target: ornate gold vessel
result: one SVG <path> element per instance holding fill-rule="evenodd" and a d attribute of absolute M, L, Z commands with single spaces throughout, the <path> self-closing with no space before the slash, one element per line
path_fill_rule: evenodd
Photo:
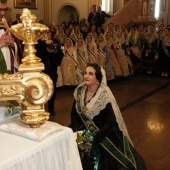
<path fill-rule="evenodd" d="M 36 18 L 29 10 L 25 8 L 21 16 L 22 23 L 16 25 L 10 26 L 12 27 L 8 30 L 17 37 L 22 40 L 25 45 L 25 52 L 26 56 L 22 59 L 22 63 L 19 67 L 18 73 L 12 75 L 8 74 L 0 75 L 0 101 L 11 100 L 17 100 L 21 105 L 23 112 L 21 115 L 21 122 L 30 126 L 31 127 L 38 127 L 47 120 L 49 119 L 49 113 L 44 110 L 44 104 L 49 100 L 52 95 L 53 91 L 53 85 L 52 81 L 48 76 L 41 71 L 44 70 L 44 64 L 40 61 L 42 60 L 35 55 L 36 50 L 35 50 L 34 46 L 39 38 L 40 38 L 48 31 L 48 27 L 44 25 L 35 22 Z"/>

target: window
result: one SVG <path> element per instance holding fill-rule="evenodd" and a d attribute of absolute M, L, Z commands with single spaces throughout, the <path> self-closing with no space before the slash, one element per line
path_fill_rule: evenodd
<path fill-rule="evenodd" d="M 108 13 L 110 13 L 110 0 L 102 0 L 102 10 Z"/>
<path fill-rule="evenodd" d="M 156 0 L 155 3 L 155 18 L 158 19 L 159 18 L 160 10 L 160 0 Z"/>

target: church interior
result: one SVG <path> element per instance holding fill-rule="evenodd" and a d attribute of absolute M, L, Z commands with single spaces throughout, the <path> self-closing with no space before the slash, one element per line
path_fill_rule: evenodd
<path fill-rule="evenodd" d="M 168 170 L 170 166 L 170 153 L 169 138 L 170 128 L 169 124 L 170 118 L 169 112 L 170 108 L 170 76 L 162 77 L 155 72 L 151 75 L 136 71 L 134 74 L 126 77 L 119 77 L 115 79 L 107 81 L 108 85 L 116 99 L 119 106 L 130 137 L 136 149 L 142 156 L 146 164 L 147 170 Z M 125 24 L 129 28 L 132 26 L 137 26 L 141 25 L 148 26 L 154 24 L 157 29 L 162 22 L 165 26 L 170 25 L 170 11 L 169 13 L 170 4 L 170 0 L 79 0 L 81 1 L 73 0 L 36 0 L 32 2 L 36 5 L 30 8 L 31 12 L 37 17 L 37 23 L 41 20 L 47 25 L 54 25 L 59 26 L 64 21 L 69 22 L 70 14 L 73 14 L 76 20 L 79 21 L 83 18 L 87 18 L 93 5 L 102 5 L 103 10 L 110 14 L 112 18 L 107 18 L 105 23 L 103 24 L 103 28 L 106 28 L 111 23 L 119 25 Z M 65 85 L 56 88 L 55 107 L 56 115 L 50 115 L 49 121 L 55 122 L 63 126 L 69 127 L 71 120 L 70 114 L 74 99 L 73 95 L 76 85 Z M 7 3 L 9 10 L 6 16 L 10 26 L 16 19 L 16 14 L 18 13 L 22 14 L 23 8 L 27 8 L 27 5 L 19 7 L 16 5 L 21 2 L 16 0 L 14 1 L 8 0 Z M 45 109 L 48 110 L 48 105 L 45 103 Z"/>

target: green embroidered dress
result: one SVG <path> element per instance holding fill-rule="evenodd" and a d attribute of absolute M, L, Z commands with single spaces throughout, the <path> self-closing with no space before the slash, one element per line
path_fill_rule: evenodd
<path fill-rule="evenodd" d="M 92 144 L 92 148 L 97 148 L 99 151 L 100 157 L 98 166 L 98 170 L 124 170 L 129 169 L 146 170 L 145 164 L 142 158 L 132 145 L 132 144 L 129 138 L 123 134 L 123 133 L 120 129 L 115 116 L 111 102 L 106 90 L 100 86 L 95 94 L 91 100 L 87 103 L 85 103 L 86 89 L 87 87 L 84 85 L 77 87 L 74 93 L 75 100 L 72 108 L 71 115 L 71 123 L 70 127 L 76 132 L 81 130 L 88 129 L 83 122 L 84 121 L 80 116 L 81 112 L 83 112 L 85 116 L 97 126 L 98 132 L 94 136 L 94 140 Z M 94 162 L 93 158 L 85 154 L 82 160 L 83 170 L 94 170 Z M 107 145 L 107 141 L 111 142 L 113 147 Z M 115 106 L 117 104 L 115 100 Z M 128 148 L 128 151 L 125 149 Z"/>

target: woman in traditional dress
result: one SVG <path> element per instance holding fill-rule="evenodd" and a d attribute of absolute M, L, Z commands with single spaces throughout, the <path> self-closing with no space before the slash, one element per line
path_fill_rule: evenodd
<path fill-rule="evenodd" d="M 114 28 L 114 30 L 117 34 L 117 31 L 121 30 L 121 26 L 117 24 L 116 24 Z"/>
<path fill-rule="evenodd" d="M 97 31 L 96 29 L 97 35 L 102 34 L 104 34 L 104 30 L 102 26 L 97 27 Z"/>
<path fill-rule="evenodd" d="M 83 71 L 84 71 L 87 65 L 88 62 L 89 64 L 89 58 L 88 56 L 87 47 L 83 39 L 84 38 L 78 38 L 75 45 L 77 54 L 77 59 L 80 66 L 82 70 Z"/>
<path fill-rule="evenodd" d="M 142 51 L 141 53 L 140 39 L 135 27 L 131 27 L 130 31 L 127 36 L 126 40 L 127 52 L 127 54 L 129 49 L 130 53 L 128 56 L 130 57 L 130 58 L 133 64 L 134 71 L 135 70 L 139 70 L 139 68 L 141 57 L 141 55 Z"/>
<path fill-rule="evenodd" d="M 61 25 L 60 27 L 59 25 L 58 30 L 55 35 L 54 38 L 55 38 L 59 41 L 61 46 L 64 46 L 65 41 L 67 37 L 65 33 L 64 34 L 64 29 Z"/>
<path fill-rule="evenodd" d="M 120 65 L 121 71 L 123 76 L 126 77 L 130 75 L 129 70 L 129 65 L 127 57 L 125 54 L 126 46 L 124 37 L 121 31 L 119 31 L 118 30 L 117 35 L 115 42 L 115 45 L 117 56 L 118 61 Z"/>
<path fill-rule="evenodd" d="M 91 34 L 87 34 L 86 39 L 85 41 L 87 45 L 87 49 L 89 58 L 89 63 L 99 63 L 98 51 L 97 46 L 94 40 L 94 38 Z"/>
<path fill-rule="evenodd" d="M 74 101 L 71 113 L 71 123 L 70 127 L 72 128 L 74 132 L 77 132 L 77 139 L 78 147 L 80 152 L 83 168 L 83 170 L 129 170 L 146 170 L 146 167 L 144 161 L 137 151 L 136 151 L 130 138 L 125 124 L 118 106 L 116 101 L 111 91 L 107 85 L 105 71 L 98 64 L 94 63 L 87 66 L 84 76 L 84 82 L 75 89 L 74 94 L 75 101 Z"/>
<path fill-rule="evenodd" d="M 125 40 L 128 34 L 129 33 L 125 24 L 122 24 L 121 26 L 121 30 L 125 38 Z"/>
<path fill-rule="evenodd" d="M 108 46 L 107 46 L 105 38 L 103 34 L 99 34 L 97 40 L 97 44 L 99 55 L 99 65 L 103 67 L 104 70 L 106 66 L 106 59 L 110 58 L 109 57 L 109 53 Z"/>
<path fill-rule="evenodd" d="M 65 43 L 64 52 L 64 57 L 62 61 L 60 66 L 63 83 L 63 85 L 77 85 L 82 82 L 82 71 L 79 64 L 78 64 L 76 52 L 75 47 L 74 47 L 71 39 L 69 38 L 67 38 Z"/>
<path fill-rule="evenodd" d="M 111 36 L 113 39 L 114 41 L 116 38 L 116 33 L 114 29 L 114 24 L 113 23 L 109 23 L 106 30 L 104 35 L 106 35 L 107 32 L 110 32 Z"/>
<path fill-rule="evenodd" d="M 140 41 L 140 45 L 141 53 L 144 47 L 144 45 L 146 34 L 146 30 L 143 24 L 140 24 L 137 31 L 138 33 L 138 34 Z"/>
<path fill-rule="evenodd" d="M 158 62 L 158 71 L 160 72 L 162 77 L 168 77 L 170 74 L 170 28 L 166 27 L 168 28 L 165 28 L 165 34 L 161 39 L 159 47 L 158 59 L 157 64 Z"/>
<path fill-rule="evenodd" d="M 89 28 L 91 29 L 87 32 L 93 36 L 95 42 L 97 42 L 97 30 L 96 25 L 93 25 Z"/>
<path fill-rule="evenodd" d="M 120 65 L 118 61 L 115 47 L 115 43 L 112 37 L 110 32 L 108 32 L 110 31 L 106 32 L 106 42 L 108 46 L 109 50 L 109 60 L 108 58 L 107 63 L 112 63 L 110 64 L 114 67 L 113 68 L 115 74 L 115 77 L 120 77 L 122 76 L 122 72 L 120 68 Z"/>
<path fill-rule="evenodd" d="M 159 24 L 159 27 L 157 32 L 160 39 L 162 39 L 164 37 L 165 33 L 165 28 L 163 23 Z"/>
<path fill-rule="evenodd" d="M 142 54 L 141 67 L 142 71 L 147 71 L 145 72 L 149 75 L 151 75 L 153 71 L 156 71 L 156 62 L 155 57 L 157 57 L 158 48 L 159 44 L 159 38 L 155 28 L 155 25 L 150 25 L 150 27 L 148 33 L 146 34 L 146 38 L 144 44 L 144 48 Z"/>
<path fill-rule="evenodd" d="M 79 37 L 80 39 L 80 37 L 83 38 L 83 34 L 80 32 L 80 28 L 79 25 L 75 25 L 75 26 L 72 31 L 70 35 L 71 40 L 72 38 L 73 44 L 74 46 L 75 44 Z"/>

